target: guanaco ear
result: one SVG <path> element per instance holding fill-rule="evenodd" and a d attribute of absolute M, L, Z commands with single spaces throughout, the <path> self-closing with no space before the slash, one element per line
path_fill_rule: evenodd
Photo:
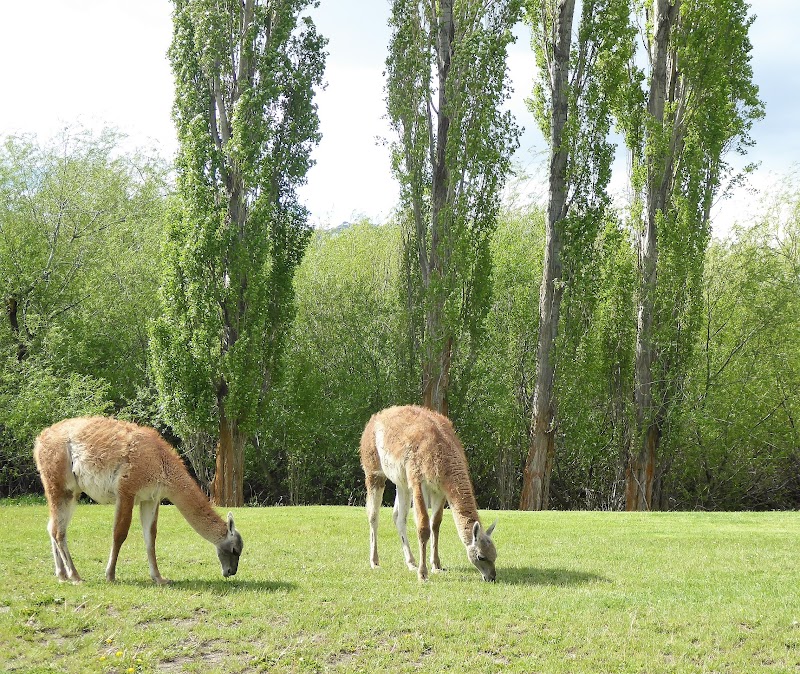
<path fill-rule="evenodd" d="M 480 522 L 476 521 L 473 526 L 473 531 L 472 529 L 473 537 L 473 543 L 475 543 L 478 539 L 481 531 L 481 527 Z"/>
<path fill-rule="evenodd" d="M 486 531 L 486 536 L 490 537 L 492 534 L 494 530 L 497 523 L 497 519 Z"/>
<path fill-rule="evenodd" d="M 231 534 L 235 532 L 233 513 L 229 511 L 227 519 L 228 531 Z"/>

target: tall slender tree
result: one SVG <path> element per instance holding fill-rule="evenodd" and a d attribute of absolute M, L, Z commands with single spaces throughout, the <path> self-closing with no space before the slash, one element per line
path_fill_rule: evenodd
<path fill-rule="evenodd" d="M 571 274 L 564 275 L 564 263 L 574 274 L 593 252 L 593 247 L 609 201 L 606 189 L 610 178 L 614 149 L 608 139 L 615 99 L 622 90 L 624 68 L 632 53 L 633 41 L 629 18 L 629 0 L 584 0 L 580 13 L 580 27 L 573 43 L 576 0 L 528 0 L 527 21 L 531 25 L 538 72 L 531 107 L 550 147 L 549 184 L 544 263 L 539 300 L 539 324 L 530 445 L 524 468 L 520 509 L 537 510 L 548 508 L 550 478 L 555 448 L 556 414 L 555 388 L 557 340 L 562 299 Z"/>
<path fill-rule="evenodd" d="M 634 402 L 636 429 L 626 471 L 626 509 L 645 510 L 661 507 L 660 477 L 665 467 L 658 458 L 669 409 L 678 401 L 699 318 L 703 258 L 708 244 L 711 205 L 728 167 L 724 158 L 730 149 L 742 151 L 750 144 L 749 132 L 753 122 L 764 114 L 753 79 L 748 31 L 752 21 L 746 0 L 654 0 L 643 5 L 639 17 L 647 60 L 644 76 L 635 69 L 629 105 L 622 119 L 632 157 L 633 221 L 638 230 L 639 264 Z"/>
<path fill-rule="evenodd" d="M 401 200 L 407 226 L 405 259 L 414 265 L 409 296 L 420 327 L 415 338 L 420 345 L 422 403 L 446 414 L 451 362 L 460 331 L 475 335 L 486 309 L 490 269 L 488 245 L 500 204 L 500 193 L 510 166 L 510 157 L 517 146 L 519 133 L 510 113 L 501 107 L 508 94 L 506 48 L 513 39 L 511 31 L 520 11 L 520 0 L 442 0 L 436 3 L 418 0 L 393 0 L 390 22 L 392 33 L 387 61 L 387 108 L 397 139 L 393 147 L 393 170 L 400 184 Z"/>
<path fill-rule="evenodd" d="M 241 505 L 243 498 L 244 447 L 248 432 L 257 424 L 278 363 L 293 308 L 292 278 L 308 240 L 307 210 L 298 202 L 297 191 L 312 163 L 309 154 L 319 139 L 314 89 L 322 84 L 326 45 L 309 17 L 300 15 L 314 0 L 174 0 L 174 36 L 169 53 L 177 87 L 174 113 L 180 144 L 177 163 L 178 191 L 166 245 L 167 268 L 162 286 L 163 315 L 153 329 L 153 361 L 162 403 L 169 420 L 182 432 L 211 431 L 218 439 L 212 497 L 218 505 Z"/>

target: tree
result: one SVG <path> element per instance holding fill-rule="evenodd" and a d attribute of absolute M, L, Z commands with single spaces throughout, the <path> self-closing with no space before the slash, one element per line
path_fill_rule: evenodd
<path fill-rule="evenodd" d="M 311 165 L 310 152 L 320 138 L 313 90 L 322 85 L 325 42 L 308 16 L 299 16 L 312 0 L 247 0 L 243 1 L 175 0 L 173 41 L 169 53 L 176 82 L 175 118 L 180 145 L 177 162 L 178 198 L 173 208 L 165 252 L 167 267 L 162 284 L 163 314 L 153 329 L 153 362 L 162 403 L 169 421 L 182 433 L 204 431 L 217 437 L 215 478 L 211 487 L 213 500 L 220 505 L 242 505 L 243 496 L 244 447 L 247 436 L 260 422 L 266 396 L 275 377 L 293 310 L 292 276 L 308 241 L 307 211 L 298 201 L 297 191 Z"/>
<path fill-rule="evenodd" d="M 139 154 L 119 153 L 122 135 L 108 128 L 97 135 L 81 128 L 65 128 L 53 139 L 43 143 L 32 137 L 7 137 L 0 150 L 0 290 L 5 310 L 4 324 L 15 344 L 17 358 L 20 362 L 39 349 L 50 328 L 79 313 L 99 291 L 93 281 L 109 279 L 102 271 L 104 267 L 117 261 L 123 251 L 113 245 L 114 240 L 129 233 L 128 244 L 135 250 L 160 222 L 164 168 L 158 160 Z"/>
<path fill-rule="evenodd" d="M 637 424 L 627 463 L 626 484 L 626 509 L 647 510 L 661 506 L 660 478 L 667 464 L 659 464 L 659 448 L 670 411 L 679 400 L 698 325 L 703 256 L 708 243 L 710 212 L 713 199 L 728 168 L 724 156 L 731 149 L 742 151 L 750 144 L 749 129 L 764 112 L 753 81 L 748 31 L 753 19 L 747 16 L 748 6 L 744 0 L 653 0 L 640 17 L 649 64 L 646 78 L 631 67 L 633 85 L 622 121 L 632 158 L 632 187 L 636 197 L 632 217 L 638 229 L 639 261 L 634 407 Z"/>
<path fill-rule="evenodd" d="M 584 0 L 580 17 L 580 28 L 574 45 L 575 0 L 528 0 L 527 19 L 532 28 L 534 49 L 539 73 L 531 106 L 542 131 L 548 139 L 550 150 L 548 203 L 544 262 L 539 301 L 539 323 L 530 446 L 524 469 L 520 509 L 535 510 L 548 508 L 550 478 L 555 448 L 556 416 L 555 386 L 557 342 L 562 299 L 571 275 L 576 275 L 591 256 L 609 201 L 606 191 L 614 149 L 608 139 L 615 98 L 621 89 L 624 67 L 632 53 L 628 0 Z M 571 258 L 565 261 L 571 271 L 564 277 L 565 254 Z"/>
<path fill-rule="evenodd" d="M 494 229 L 500 202 L 500 193 L 519 134 L 509 112 L 500 109 L 508 94 L 506 59 L 506 47 L 513 39 L 511 31 L 520 10 L 519 0 L 443 0 L 435 4 L 413 0 L 393 0 L 390 23 L 392 31 L 387 62 L 387 109 L 397 140 L 393 147 L 393 170 L 399 182 L 405 232 L 406 257 L 409 263 L 409 303 L 416 327 L 412 338 L 421 353 L 421 383 L 423 404 L 446 414 L 451 364 L 461 329 L 476 337 L 484 313 L 489 292 L 489 239 Z"/>
<path fill-rule="evenodd" d="M 32 441 L 42 428 L 66 417 L 98 413 L 135 414 L 149 408 L 146 335 L 143 329 L 155 312 L 157 284 L 153 270 L 158 267 L 157 254 L 161 232 L 166 170 L 164 161 L 138 151 L 125 150 L 121 134 L 108 129 L 97 134 L 74 126 L 43 142 L 35 137 L 6 137 L 0 148 L 0 293 L 5 311 L 0 326 L 0 438 L 0 493 L 12 494 L 39 484 L 31 456 Z"/>

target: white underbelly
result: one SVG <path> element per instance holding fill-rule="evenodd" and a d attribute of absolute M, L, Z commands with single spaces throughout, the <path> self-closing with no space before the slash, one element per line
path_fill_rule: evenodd
<path fill-rule="evenodd" d="M 138 504 L 143 501 L 156 501 L 160 502 L 162 498 L 162 491 L 160 485 L 152 485 L 154 486 L 149 486 L 142 489 L 136 494 L 134 503 Z"/>
<path fill-rule="evenodd" d="M 97 462 L 87 461 L 85 454 L 85 447 L 79 443 L 74 443 L 70 445 L 72 472 L 67 481 L 72 482 L 72 489 L 84 493 L 97 503 L 104 504 L 111 504 L 116 502 L 119 491 L 120 480 L 128 476 L 131 467 L 126 463 L 119 463 L 98 468 Z M 155 482 L 142 488 L 134 495 L 134 502 L 161 500 L 161 486 Z"/>
<path fill-rule="evenodd" d="M 397 457 L 388 451 L 385 445 L 384 438 L 384 429 L 380 424 L 376 424 L 375 429 L 375 443 L 383 472 L 390 481 L 397 485 L 403 486 L 407 486 L 407 478 L 405 466 L 403 459 Z"/>
<path fill-rule="evenodd" d="M 73 470 L 79 490 L 87 495 L 97 503 L 106 504 L 114 503 L 117 498 L 117 492 L 118 476 L 113 473 L 107 471 L 99 472 L 92 472 L 85 470 L 80 466 L 73 464 Z"/>

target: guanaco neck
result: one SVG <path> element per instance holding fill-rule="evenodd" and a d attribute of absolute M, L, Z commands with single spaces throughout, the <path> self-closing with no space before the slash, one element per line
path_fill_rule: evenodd
<path fill-rule="evenodd" d="M 187 521 L 200 536 L 216 546 L 227 536 L 227 524 L 212 507 L 208 499 L 199 487 L 189 475 L 185 473 L 173 476 L 166 484 L 165 497 L 175 505 Z"/>
<path fill-rule="evenodd" d="M 462 484 L 459 488 L 454 488 L 448 489 L 446 495 L 451 508 L 459 535 L 464 545 L 468 546 L 472 543 L 473 537 L 473 529 L 475 522 L 480 522 L 479 518 L 476 500 L 470 484 L 465 489 Z"/>

